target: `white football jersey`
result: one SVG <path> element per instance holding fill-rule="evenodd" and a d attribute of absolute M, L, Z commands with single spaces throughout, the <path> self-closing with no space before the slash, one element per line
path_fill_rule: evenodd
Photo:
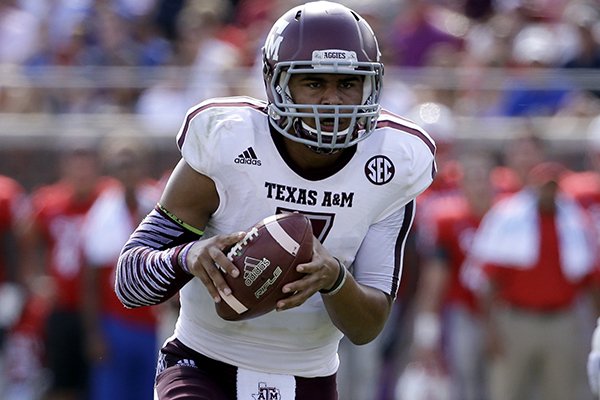
<path fill-rule="evenodd" d="M 221 202 L 205 230 L 205 237 L 245 230 L 267 216 L 286 211 L 300 211 L 311 219 L 315 235 L 329 251 L 346 265 L 359 283 L 376 288 L 395 297 L 399 284 L 404 243 L 414 216 L 414 199 L 429 186 L 435 174 L 434 143 L 424 131 L 412 123 L 384 111 L 375 132 L 358 144 L 355 154 L 341 170 L 326 178 L 314 180 L 305 179 L 290 168 L 271 137 L 265 103 L 247 96 L 208 100 L 191 109 L 177 137 L 177 143 L 186 162 L 194 169 L 214 180 Z M 337 346 L 343 335 L 332 323 L 318 292 L 300 307 L 280 312 L 272 312 L 254 319 L 234 322 L 222 320 L 216 313 L 213 300 L 199 279 L 192 279 L 181 291 L 181 310 L 174 335 L 189 347 L 212 358 L 244 368 L 306 377 L 325 376 L 335 373 L 338 366 Z"/>

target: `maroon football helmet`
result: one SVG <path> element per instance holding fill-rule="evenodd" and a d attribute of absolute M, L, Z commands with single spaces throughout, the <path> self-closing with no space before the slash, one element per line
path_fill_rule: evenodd
<path fill-rule="evenodd" d="M 276 21 L 267 37 L 263 50 L 263 74 L 269 105 L 269 120 L 274 129 L 290 139 L 307 145 L 320 151 L 331 151 L 352 146 L 373 132 L 380 112 L 380 96 L 382 88 L 383 65 L 380 61 L 380 53 L 376 37 L 367 22 L 355 12 L 340 4 L 324 1 L 315 1 L 293 8 Z M 360 75 L 364 78 L 362 104 L 348 105 L 298 104 L 294 102 L 288 86 L 291 75 L 308 73 Z M 321 123 L 326 120 L 333 121 L 333 129 L 321 129 Z M 303 122 L 300 118 L 314 118 L 314 128 Z M 342 119 L 351 123 L 347 129 L 338 129 Z"/>

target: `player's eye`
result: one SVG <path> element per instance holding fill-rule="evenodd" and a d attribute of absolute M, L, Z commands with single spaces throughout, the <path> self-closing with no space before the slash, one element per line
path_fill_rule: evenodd
<path fill-rule="evenodd" d="M 343 89 L 350 89 L 354 88 L 358 86 L 360 82 L 358 79 L 353 79 L 349 80 L 346 80 L 341 82 L 339 86 Z"/>

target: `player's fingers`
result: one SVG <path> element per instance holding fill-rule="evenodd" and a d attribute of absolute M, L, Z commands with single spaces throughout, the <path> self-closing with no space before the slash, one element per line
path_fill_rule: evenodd
<path fill-rule="evenodd" d="M 235 244 L 245 236 L 245 232 L 237 232 L 229 235 L 219 235 L 199 242 L 198 250 L 193 248 L 195 255 L 195 259 L 190 267 L 190 271 L 201 280 L 204 285 L 215 302 L 219 302 L 222 298 L 219 294 L 219 290 L 226 294 L 232 293 L 227 285 L 219 268 L 219 262 L 228 269 L 224 270 L 231 274 L 236 274 L 233 271 L 235 268 L 226 257 L 223 252 Z"/>
<path fill-rule="evenodd" d="M 298 272 L 306 273 L 309 278 L 303 282 L 316 291 L 329 288 L 336 280 L 340 272 L 340 266 L 335 259 L 330 259 L 326 263 L 325 259 L 315 258 L 312 262 L 298 265 L 296 268 Z M 297 287 L 292 286 L 289 291 L 308 289 L 310 288 L 302 285 Z"/>
<path fill-rule="evenodd" d="M 310 262 L 296 265 L 296 269 L 297 271 L 305 274 L 311 274 L 319 271 L 322 267 L 321 262 L 319 261 L 310 261 Z"/>
<path fill-rule="evenodd" d="M 285 309 L 296 307 L 302 304 L 310 297 L 316 293 L 320 288 L 320 279 L 318 274 L 305 274 L 302 278 L 287 284 L 282 287 L 282 292 L 289 296 L 279 301 L 277 305 L 278 308 Z"/>
<path fill-rule="evenodd" d="M 224 278 L 225 270 L 221 267 L 229 262 L 220 250 L 214 247 L 208 248 L 208 254 L 209 256 L 205 266 L 205 270 L 213 286 L 217 289 L 217 294 L 219 290 L 220 291 L 227 295 L 231 293 L 231 291 Z"/>
<path fill-rule="evenodd" d="M 292 295 L 284 299 L 278 301 L 276 305 L 276 310 L 281 311 L 292 308 L 297 307 L 303 304 L 313 293 L 305 291 L 297 291 Z"/>
<path fill-rule="evenodd" d="M 241 240 L 246 236 L 246 232 L 241 231 L 225 235 L 220 235 L 216 238 L 217 240 L 217 245 L 222 251 L 234 245 Z"/>
<path fill-rule="evenodd" d="M 309 296 L 319 289 L 318 284 L 319 279 L 316 274 L 306 273 L 302 278 L 292 282 L 286 283 L 282 288 L 282 293 L 287 294 L 298 292 L 310 292 Z"/>
<path fill-rule="evenodd" d="M 223 251 L 216 247 L 214 247 L 209 249 L 209 253 L 215 264 L 220 268 L 222 272 L 227 274 L 235 278 L 235 277 L 239 276 L 240 271 L 238 269 L 227 256 Z"/>
<path fill-rule="evenodd" d="M 221 298 L 215 285 L 209 273 L 210 270 L 216 270 L 216 266 L 212 265 L 212 260 L 207 254 L 203 255 L 201 254 L 196 260 L 193 264 L 191 271 L 204 285 L 215 302 L 219 302 Z"/>
<path fill-rule="evenodd" d="M 227 255 L 230 251 L 235 251 L 235 245 L 241 242 L 246 236 L 246 232 L 242 231 L 226 235 L 219 236 L 219 240 L 217 247 L 222 251 L 218 252 L 212 252 L 211 255 L 215 263 L 226 273 L 234 277 L 238 276 L 240 271 L 235 266 L 228 258 Z"/>

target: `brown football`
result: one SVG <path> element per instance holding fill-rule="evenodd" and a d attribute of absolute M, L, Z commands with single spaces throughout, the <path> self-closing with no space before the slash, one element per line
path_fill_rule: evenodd
<path fill-rule="evenodd" d="M 307 217 L 299 213 L 287 213 L 270 216 L 259 222 L 247 231 L 245 238 L 232 247 L 226 255 L 240 271 L 240 275 L 236 279 L 229 275 L 225 275 L 225 279 L 232 292 L 231 296 L 220 292 L 222 300 L 215 304 L 217 313 L 222 318 L 230 321 L 243 320 L 257 317 L 275 309 L 277 301 L 290 295 L 282 293 L 282 288 L 285 284 L 299 279 L 304 275 L 296 271 L 296 265 L 308 262 L 312 259 L 313 246 L 313 233 L 310 221 Z"/>

